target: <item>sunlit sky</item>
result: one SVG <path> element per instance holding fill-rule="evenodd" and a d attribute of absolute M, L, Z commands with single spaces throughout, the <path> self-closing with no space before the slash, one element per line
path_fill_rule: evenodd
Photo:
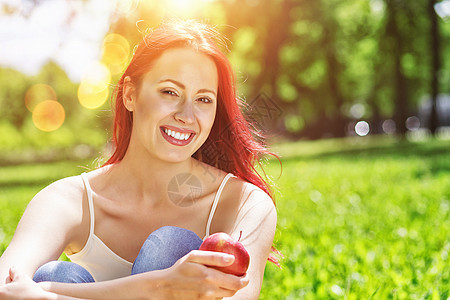
<path fill-rule="evenodd" d="M 114 8 L 114 1 L 108 0 L 74 1 L 53 0 L 41 1 L 34 8 L 30 0 L 21 1 L 15 0 L 0 0 L 0 6 L 4 4 L 17 9 L 12 15 L 4 14 L 0 15 L 0 67 L 11 67 L 30 75 L 38 73 L 41 67 L 51 59 L 60 65 L 74 82 L 79 82 L 81 75 L 90 62 L 97 60 L 100 55 L 102 41 L 109 28 Z"/>

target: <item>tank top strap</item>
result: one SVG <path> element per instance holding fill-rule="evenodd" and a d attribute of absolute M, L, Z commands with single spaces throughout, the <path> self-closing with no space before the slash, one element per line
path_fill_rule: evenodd
<path fill-rule="evenodd" d="M 94 214 L 93 194 L 93 192 L 88 180 L 86 173 L 82 173 L 81 176 L 82 179 L 86 189 L 88 200 L 88 204 L 90 216 L 90 224 L 89 239 L 91 238 L 94 232 L 95 217 Z"/>
<path fill-rule="evenodd" d="M 230 177 L 235 177 L 233 174 L 229 173 L 224 177 L 216 193 L 211 209 L 208 219 L 206 229 L 206 234 L 204 238 L 204 239 L 208 237 L 210 234 L 210 230 L 211 222 L 215 213 L 218 203 L 219 199 L 225 185 Z"/>

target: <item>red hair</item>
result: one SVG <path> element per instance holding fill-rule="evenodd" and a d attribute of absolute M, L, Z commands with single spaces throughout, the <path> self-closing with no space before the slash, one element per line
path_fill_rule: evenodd
<path fill-rule="evenodd" d="M 193 158 L 227 172 L 232 173 L 240 178 L 257 186 L 264 191 L 274 200 L 273 193 L 268 183 L 258 172 L 255 167 L 263 156 L 269 154 L 278 157 L 271 152 L 260 142 L 256 140 L 262 138 L 261 134 L 255 130 L 253 130 L 241 112 L 241 108 L 244 104 L 236 95 L 236 87 L 234 74 L 230 62 L 216 44 L 223 43 L 218 32 L 208 25 L 192 21 L 182 21 L 180 22 L 163 24 L 162 26 L 146 35 L 136 48 L 132 59 L 128 67 L 119 81 L 115 91 L 115 114 L 113 140 L 115 148 L 113 153 L 105 165 L 113 164 L 122 160 L 127 150 L 130 140 L 133 120 L 132 113 L 127 110 L 123 104 L 122 94 L 124 80 L 128 75 L 133 82 L 139 85 L 142 78 L 150 69 L 153 62 L 167 49 L 177 47 L 188 47 L 205 54 L 212 58 L 218 71 L 218 82 L 217 109 L 214 123 L 209 136 L 205 143 L 194 153 Z M 268 260 L 277 263 L 276 259 L 270 256 Z"/>

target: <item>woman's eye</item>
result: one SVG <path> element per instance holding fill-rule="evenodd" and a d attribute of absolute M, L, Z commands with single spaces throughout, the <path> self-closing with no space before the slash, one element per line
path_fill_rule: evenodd
<path fill-rule="evenodd" d="M 163 90 L 162 93 L 165 94 L 172 96 L 177 96 L 177 93 L 171 90 Z"/>
<path fill-rule="evenodd" d="M 211 103 L 212 101 L 210 98 L 206 97 L 202 97 L 197 100 L 204 103 Z"/>

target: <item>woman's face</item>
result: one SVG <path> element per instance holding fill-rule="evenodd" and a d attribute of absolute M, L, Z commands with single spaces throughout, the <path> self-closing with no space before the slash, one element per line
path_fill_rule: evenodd
<path fill-rule="evenodd" d="M 209 56 L 188 48 L 174 48 L 165 51 L 153 64 L 150 70 L 143 78 L 139 87 L 131 86 L 126 84 L 124 90 L 124 103 L 128 110 L 133 111 L 133 126 L 130 147 L 136 147 L 146 155 L 150 154 L 163 160 L 176 162 L 185 160 L 195 153 L 207 139 L 214 122 L 217 105 L 218 75 L 215 63 Z"/>

